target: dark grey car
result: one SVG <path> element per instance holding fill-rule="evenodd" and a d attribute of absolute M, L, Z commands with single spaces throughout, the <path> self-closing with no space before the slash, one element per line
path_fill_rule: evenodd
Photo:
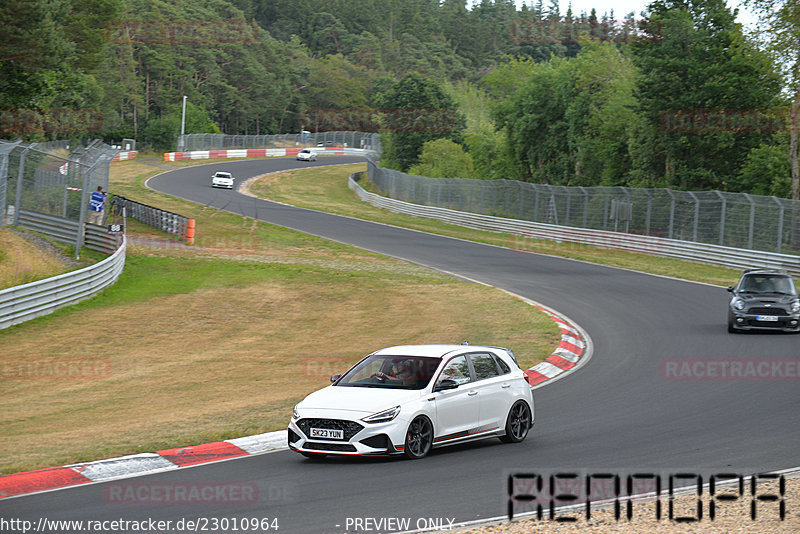
<path fill-rule="evenodd" d="M 732 294 L 728 310 L 728 332 L 733 332 L 753 330 L 770 330 L 800 333 L 800 296 L 791 275 L 784 271 L 769 269 L 752 269 L 744 272 L 736 286 L 727 287 Z"/>

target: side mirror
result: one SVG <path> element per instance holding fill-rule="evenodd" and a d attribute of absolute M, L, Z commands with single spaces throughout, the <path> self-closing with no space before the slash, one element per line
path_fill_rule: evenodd
<path fill-rule="evenodd" d="M 435 385 L 433 390 L 434 392 L 446 390 L 454 389 L 458 388 L 458 383 L 451 379 L 445 379 Z"/>
<path fill-rule="evenodd" d="M 340 374 L 335 374 L 330 377 L 331 383 L 334 383 L 340 379 L 342 375 Z"/>
<path fill-rule="evenodd" d="M 727 289 L 728 292 L 733 292 L 734 288 L 733 286 L 728 286 Z"/>

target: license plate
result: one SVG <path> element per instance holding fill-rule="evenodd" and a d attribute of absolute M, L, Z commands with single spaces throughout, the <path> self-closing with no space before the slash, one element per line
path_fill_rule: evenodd
<path fill-rule="evenodd" d="M 755 317 L 757 321 L 772 322 L 777 322 L 779 318 L 777 317 L 779 316 L 772 316 L 766 315 L 768 316 L 760 315 L 759 315 Z"/>
<path fill-rule="evenodd" d="M 337 429 L 328 429 L 310 428 L 310 437 L 314 438 L 331 439 L 344 439 L 344 434 L 343 430 Z"/>

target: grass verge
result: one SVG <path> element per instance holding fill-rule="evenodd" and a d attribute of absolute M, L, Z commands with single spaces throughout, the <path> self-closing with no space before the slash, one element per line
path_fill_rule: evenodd
<path fill-rule="evenodd" d="M 263 176 L 249 185 L 250 192 L 256 196 L 308 208 L 380 222 L 448 236 L 526 251 L 557 256 L 701 282 L 725 286 L 735 283 L 741 271 L 726 268 L 668 258 L 572 243 L 530 238 L 518 235 L 475 230 L 434 220 L 405 215 L 374 207 L 359 200 L 347 186 L 347 175 L 366 169 L 365 163 L 323 169 L 287 171 Z M 364 185 L 369 189 L 370 183 Z"/>
<path fill-rule="evenodd" d="M 0 440 L 0 472 L 8 473 L 225 439 L 285 428 L 292 405 L 370 351 L 395 344 L 469 341 L 474 344 L 503 345 L 513 349 L 526 367 L 548 356 L 559 340 L 558 330 L 548 317 L 505 293 L 388 257 L 171 198 L 142 188 L 143 180 L 162 169 L 162 163 L 134 160 L 112 164 L 111 191 L 196 219 L 199 235 L 196 246 L 188 247 L 136 222 L 129 226 L 130 245 L 126 267 L 118 282 L 95 298 L 0 332 L 0 385 L 5 403 L 0 419 L 4 439 Z"/>
<path fill-rule="evenodd" d="M 0 229 L 0 290 L 11 287 L 58 275 L 69 270 L 67 266 L 51 255 L 33 246 L 24 238 L 8 229 Z"/>

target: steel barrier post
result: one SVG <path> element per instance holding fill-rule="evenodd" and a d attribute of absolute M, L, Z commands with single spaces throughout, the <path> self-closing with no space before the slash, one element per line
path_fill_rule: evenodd
<path fill-rule="evenodd" d="M 692 241 L 696 242 L 698 241 L 697 236 L 698 231 L 699 213 L 699 205 L 700 201 L 694 192 L 688 191 L 686 192 L 694 199 L 695 203 L 695 211 L 693 229 L 693 237 Z"/>
<path fill-rule="evenodd" d="M 743 194 L 750 204 L 750 217 L 748 235 L 748 244 L 747 248 L 752 250 L 753 246 L 754 223 L 755 213 L 755 204 L 749 194 L 743 192 Z"/>
<path fill-rule="evenodd" d="M 582 222 L 582 226 L 585 228 L 587 227 L 588 217 L 589 205 L 588 207 L 589 198 L 589 194 L 583 186 L 578 186 L 578 189 L 583 193 L 584 197 L 584 205 Z"/>
<path fill-rule="evenodd" d="M 725 197 L 719 190 L 715 190 L 715 192 L 720 198 L 722 203 L 720 220 L 719 243 L 720 245 L 724 245 L 724 239 L 725 225 L 726 215 L 727 201 Z"/>
<path fill-rule="evenodd" d="M 669 224 L 668 238 L 673 239 L 674 222 L 675 200 L 674 193 L 667 187 L 666 192 L 671 196 Z"/>
<path fill-rule="evenodd" d="M 19 171 L 17 181 L 17 186 L 15 198 L 15 207 L 13 225 L 17 227 L 19 220 L 19 215 L 21 210 L 22 192 L 23 188 L 22 185 L 24 174 L 25 158 L 28 151 L 36 144 L 34 143 L 25 148 L 20 156 Z"/>
<path fill-rule="evenodd" d="M 771 198 L 777 203 L 779 207 L 780 215 L 778 222 L 777 239 L 777 252 L 781 254 L 782 246 L 782 238 L 784 222 L 784 207 L 777 197 L 771 195 Z"/>
<path fill-rule="evenodd" d="M 5 227 L 6 217 L 6 201 L 8 177 L 7 174 L 9 161 L 11 151 L 21 142 L 19 141 L 12 143 L 6 143 L 0 144 L 0 228 Z"/>

